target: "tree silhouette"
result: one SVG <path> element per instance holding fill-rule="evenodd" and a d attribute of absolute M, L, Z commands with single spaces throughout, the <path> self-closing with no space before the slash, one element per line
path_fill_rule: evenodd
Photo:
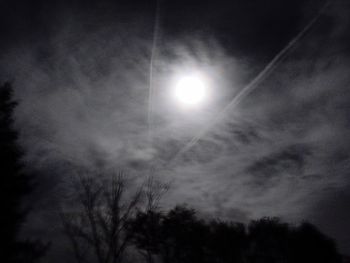
<path fill-rule="evenodd" d="M 163 217 L 162 226 L 163 240 L 162 249 L 164 262 L 198 262 L 194 259 L 204 256 L 201 250 L 205 241 L 204 234 L 202 239 L 198 239 L 198 233 L 202 230 L 204 230 L 203 225 L 197 218 L 194 210 L 178 206 L 169 211 L 167 215 Z"/>
<path fill-rule="evenodd" d="M 247 242 L 244 224 L 234 223 L 228 223 L 217 221 L 212 221 L 208 223 L 198 218 L 195 211 L 185 206 L 178 206 L 164 214 L 154 211 L 143 213 L 138 213 L 136 217 L 130 225 L 133 232 L 133 241 L 135 245 L 145 257 L 148 263 L 154 262 L 155 257 L 165 263 L 196 262 L 206 263 L 225 262 L 243 262 L 245 247 Z M 153 257 L 149 256 L 153 253 Z"/>
<path fill-rule="evenodd" d="M 334 241 L 322 233 L 313 225 L 309 223 L 305 222 L 298 227 L 294 230 L 292 234 L 292 238 L 293 244 L 291 248 L 291 254 L 292 262 L 298 262 L 302 263 L 313 262 L 323 263 L 334 262 L 334 263 L 341 262 L 341 257 L 337 251 Z"/>
<path fill-rule="evenodd" d="M 159 212 L 152 211 L 148 211 L 144 213 L 139 212 L 134 220 L 130 224 L 131 230 L 133 234 L 133 240 L 136 246 L 145 257 L 147 262 L 154 262 L 154 258 L 159 258 L 164 262 L 168 263 L 183 262 L 205 262 L 205 250 L 209 228 L 206 227 L 205 223 L 197 218 L 193 209 L 189 209 L 185 207 L 178 206 L 163 215 Z M 153 253 L 153 257 L 149 254 Z"/>
<path fill-rule="evenodd" d="M 163 240 L 163 236 L 161 232 L 161 225 L 162 215 L 160 212 L 149 210 L 151 211 L 141 212 L 139 211 L 134 219 L 130 220 L 130 223 L 128 229 L 132 234 L 132 241 L 136 246 L 143 257 L 147 263 L 151 263 L 155 262 L 155 257 L 161 254 L 161 245 Z"/>
<path fill-rule="evenodd" d="M 18 135 L 17 131 L 13 128 L 13 111 L 17 104 L 12 97 L 12 87 L 10 83 L 5 83 L 0 88 L 0 173 L 1 177 L 0 190 L 0 206 L 3 212 L 0 215 L 0 262 L 33 262 L 41 257 L 46 249 L 40 242 L 20 241 L 19 237 L 21 226 L 25 220 L 27 212 L 22 203 L 23 199 L 31 190 L 31 181 L 29 175 L 25 174 L 23 170 L 23 166 L 21 162 L 22 152 L 17 143 Z"/>
<path fill-rule="evenodd" d="M 61 212 L 61 216 L 64 232 L 71 242 L 76 261 L 79 263 L 94 260 L 100 263 L 115 263 L 122 262 L 133 234 L 129 229 L 130 222 L 137 212 L 142 210 L 149 212 L 156 208 L 163 191 L 164 193 L 163 185 L 158 183 L 152 178 L 147 181 L 146 185 L 143 184 L 132 191 L 128 185 L 124 174 L 121 172 L 117 174 L 107 172 L 102 174 L 95 174 L 80 176 L 74 182 L 73 196 L 65 206 Z"/>
<path fill-rule="evenodd" d="M 231 222 L 212 221 L 209 225 L 211 229 L 211 235 L 209 239 L 209 249 L 211 258 L 210 262 L 225 263 L 223 262 L 232 263 L 236 263 L 245 262 L 246 252 L 248 244 L 248 240 L 246 230 L 244 224 Z"/>
<path fill-rule="evenodd" d="M 160 245 L 164 237 L 160 231 L 161 227 L 160 228 L 161 220 L 163 219 L 162 215 L 159 211 L 159 203 L 163 195 L 167 192 L 169 188 L 169 184 L 160 183 L 151 176 L 146 183 L 145 192 L 145 199 L 146 203 L 143 210 L 139 210 L 134 218 L 129 219 L 128 231 L 131 233 L 134 245 L 135 243 L 139 249 L 140 253 L 143 257 L 147 263 L 152 263 L 155 261 L 154 256 L 160 254 Z"/>
<path fill-rule="evenodd" d="M 290 228 L 287 223 L 283 223 L 277 218 L 263 218 L 259 220 L 255 220 L 250 223 L 248 227 L 249 239 L 249 243 L 248 254 L 249 262 L 256 263 L 267 263 L 288 262 L 289 249 L 291 245 L 291 241 Z"/>
<path fill-rule="evenodd" d="M 308 223 L 304 223 L 299 226 L 292 226 L 287 223 L 282 222 L 277 218 L 264 218 L 250 222 L 247 227 L 241 223 L 219 221 L 215 220 L 207 222 L 197 218 L 195 211 L 183 206 L 178 206 L 166 213 L 162 213 L 154 211 L 148 212 L 139 212 L 129 225 L 133 234 L 133 243 L 145 257 L 147 263 L 157 262 L 170 263 L 255 263 L 292 263 L 303 262 L 314 263 L 318 262 L 327 263 L 336 263 L 341 262 L 333 240 L 320 233 L 314 226 Z"/>
<path fill-rule="evenodd" d="M 341 258 L 336 248 L 334 241 L 323 234 L 313 225 L 305 222 L 298 226 L 292 226 L 286 223 L 282 223 L 278 218 L 263 218 L 262 219 L 251 222 L 248 228 L 249 232 L 249 242 L 250 244 L 248 253 L 249 257 L 249 262 L 256 263 L 274 262 L 313 263 L 334 263 L 341 262 Z"/>

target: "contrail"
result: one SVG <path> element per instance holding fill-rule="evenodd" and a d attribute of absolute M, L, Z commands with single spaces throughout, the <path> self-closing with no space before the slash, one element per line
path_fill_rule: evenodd
<path fill-rule="evenodd" d="M 321 16 L 325 9 L 331 4 L 331 0 L 325 3 L 318 13 L 287 45 L 270 61 L 260 73 L 239 92 L 214 118 L 210 123 L 205 127 L 182 148 L 180 150 L 169 163 L 171 163 L 177 159 L 180 155 L 186 152 L 194 146 L 214 125 L 225 117 L 226 114 L 236 106 L 248 95 L 257 88 L 260 83 L 270 74 L 287 55 L 301 38 L 307 33 L 318 20 Z"/>
<path fill-rule="evenodd" d="M 156 51 L 157 43 L 159 32 L 160 9 L 160 0 L 156 0 L 155 20 L 154 23 L 153 36 L 151 54 L 150 62 L 149 77 L 149 87 L 148 108 L 148 133 L 149 141 L 151 142 L 152 135 L 153 113 L 153 101 L 154 91 L 153 82 L 153 78 L 154 72 L 153 74 L 154 63 L 156 56 Z"/>

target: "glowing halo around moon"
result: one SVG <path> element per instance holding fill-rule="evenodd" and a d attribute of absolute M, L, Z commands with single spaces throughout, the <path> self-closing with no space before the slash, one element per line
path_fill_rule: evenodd
<path fill-rule="evenodd" d="M 204 80 L 201 76 L 197 75 L 186 75 L 178 78 L 175 84 L 174 93 L 176 99 L 178 103 L 184 106 L 194 106 L 198 105 L 203 102 L 206 98 L 207 94 L 207 86 Z"/>

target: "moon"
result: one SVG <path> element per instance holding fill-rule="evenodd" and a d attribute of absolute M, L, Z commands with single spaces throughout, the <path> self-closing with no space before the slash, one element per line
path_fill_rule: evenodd
<path fill-rule="evenodd" d="M 205 81 L 200 76 L 194 75 L 190 75 L 186 76 L 183 76 L 178 79 L 175 86 L 175 97 L 177 100 L 181 105 L 190 106 L 194 106 L 199 104 L 203 102 L 206 96 L 207 90 L 207 86 L 206 88 Z"/>

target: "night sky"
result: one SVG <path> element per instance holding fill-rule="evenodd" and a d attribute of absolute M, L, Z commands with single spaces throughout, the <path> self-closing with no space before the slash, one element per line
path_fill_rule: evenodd
<path fill-rule="evenodd" d="M 65 189 L 66 182 L 80 169 L 124 169 L 136 181 L 153 172 L 161 180 L 172 185 L 163 201 L 165 209 L 179 203 L 186 203 L 197 209 L 203 217 L 215 217 L 245 222 L 264 216 L 277 216 L 289 222 L 310 221 L 336 240 L 341 252 L 350 255 L 350 135 L 350 0 L 333 0 L 324 10 L 325 0 L 235 0 L 229 1 L 159 0 L 158 11 L 156 1 L 127 0 L 117 1 L 36 1 L 2 0 L 0 6 L 0 81 L 13 81 L 15 96 L 19 103 L 15 113 L 16 126 L 20 132 L 20 144 L 25 152 L 26 169 L 37 174 L 38 188 L 27 201 L 35 204 L 35 211 L 30 215 L 27 225 L 27 234 L 53 240 L 51 257 L 60 252 L 60 239 L 53 214 Z M 200 71 L 207 77 L 210 88 L 207 100 L 200 106 L 189 109 L 180 107 L 169 94 L 174 78 L 193 69 Z M 222 113 L 225 107 L 317 15 L 317 20 L 272 69 L 237 105 Z M 152 105 L 149 111 L 150 65 L 153 47 Z"/>

